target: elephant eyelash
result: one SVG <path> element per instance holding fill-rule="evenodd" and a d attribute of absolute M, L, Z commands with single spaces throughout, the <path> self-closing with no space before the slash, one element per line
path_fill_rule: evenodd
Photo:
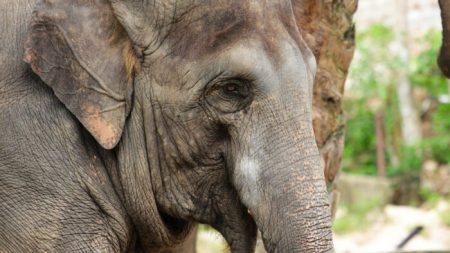
<path fill-rule="evenodd" d="M 218 82 L 221 82 L 229 80 L 243 80 L 249 83 L 254 83 L 256 79 L 252 73 L 250 72 L 244 72 L 236 73 L 231 71 L 227 71 L 223 70 L 225 71 L 221 71 L 215 75 L 207 81 L 207 84 L 214 84 Z"/>

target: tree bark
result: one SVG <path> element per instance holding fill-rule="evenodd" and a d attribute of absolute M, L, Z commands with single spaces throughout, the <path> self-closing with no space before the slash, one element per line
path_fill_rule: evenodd
<path fill-rule="evenodd" d="M 315 55 L 318 67 L 314 84 L 313 103 L 313 125 L 317 144 L 320 150 L 324 166 L 325 179 L 330 187 L 339 171 L 343 152 L 345 120 L 342 108 L 342 99 L 344 91 L 344 86 L 350 64 L 353 57 L 355 45 L 355 29 L 352 18 L 357 8 L 357 0 L 298 0 L 293 2 L 295 14 L 303 37 Z"/>

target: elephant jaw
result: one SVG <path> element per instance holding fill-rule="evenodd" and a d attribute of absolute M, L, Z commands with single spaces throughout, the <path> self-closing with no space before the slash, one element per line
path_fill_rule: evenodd
<path fill-rule="evenodd" d="M 247 208 L 241 204 L 241 203 L 238 199 L 233 203 L 226 203 L 226 197 L 223 202 L 218 204 L 218 208 L 221 209 L 222 213 L 212 225 L 216 230 L 220 232 L 228 244 L 231 253 L 253 253 L 255 249 L 257 233 L 257 226 L 252 216 Z"/>

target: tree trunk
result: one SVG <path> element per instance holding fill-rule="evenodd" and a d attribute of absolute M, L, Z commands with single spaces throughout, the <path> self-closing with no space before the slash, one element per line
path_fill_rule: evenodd
<path fill-rule="evenodd" d="M 343 152 L 345 120 L 342 110 L 342 99 L 344 91 L 344 86 L 350 64 L 353 57 L 355 45 L 355 28 L 352 19 L 357 7 L 357 0 L 299 0 L 294 2 L 294 9 L 302 35 L 315 55 L 318 67 L 314 84 L 313 113 L 313 125 L 318 146 L 324 163 L 325 177 L 329 188 L 339 171 Z"/>
<path fill-rule="evenodd" d="M 400 63 L 403 68 L 399 68 L 397 75 L 397 92 L 399 103 L 400 112 L 402 120 L 402 138 L 405 144 L 410 146 L 421 140 L 421 130 L 419 114 L 415 106 L 414 108 L 412 87 L 408 75 L 409 56 L 408 35 L 408 24 L 407 20 L 408 6 L 408 0 L 396 1 L 399 12 L 396 26 L 398 36 L 397 41 L 398 46 L 396 46 L 393 53 L 398 55 Z"/>

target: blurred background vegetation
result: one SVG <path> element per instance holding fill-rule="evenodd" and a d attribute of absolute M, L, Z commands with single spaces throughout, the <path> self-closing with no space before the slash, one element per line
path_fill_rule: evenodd
<path fill-rule="evenodd" d="M 450 84 L 439 71 L 436 61 L 442 39 L 440 31 L 431 30 L 409 43 L 407 66 L 401 55 L 395 53 L 397 44 L 398 33 L 386 25 L 374 24 L 358 32 L 356 38 L 356 54 L 351 66 L 349 79 L 347 83 L 343 107 L 347 120 L 344 154 L 342 164 L 344 183 L 338 186 L 344 195 L 333 227 L 336 235 L 343 235 L 365 231 L 376 223 L 389 223 L 386 219 L 386 205 L 406 206 L 421 211 L 423 217 L 431 211 L 437 215 L 440 224 L 447 227 L 447 234 L 442 234 L 440 240 L 444 245 L 437 248 L 448 247 L 448 232 L 450 228 L 450 96 Z M 418 115 L 418 126 L 421 136 L 412 142 L 401 135 L 404 125 L 402 121 L 401 107 L 406 106 L 400 102 L 398 89 L 399 77 L 406 69 L 406 77 L 410 84 L 414 113 Z M 377 181 L 371 189 L 369 181 L 371 178 Z M 356 197 L 354 192 L 362 189 L 363 193 Z M 356 175 L 364 175 L 354 181 L 351 177 Z M 390 219 L 397 220 L 402 218 L 394 216 Z M 397 239 L 398 243 L 402 236 L 398 234 Z M 434 247 L 425 243 L 423 247 Z M 424 222 L 417 219 L 417 225 Z M 377 131 L 377 123 L 381 131 Z M 397 216 L 404 215 L 400 211 Z M 354 188 L 346 191 L 349 186 Z"/>
<path fill-rule="evenodd" d="M 344 110 L 347 114 L 347 127 L 343 163 L 344 172 L 371 175 L 377 175 L 376 153 L 375 112 L 382 111 L 384 115 L 383 125 L 385 134 L 384 139 L 386 148 L 387 176 L 393 177 L 420 170 L 424 161 L 429 159 L 446 166 L 450 161 L 449 147 L 450 143 L 450 114 L 449 87 L 446 80 L 439 71 L 436 61 L 441 42 L 441 31 L 430 31 L 418 40 L 422 47 L 419 53 L 414 54 L 410 61 L 408 76 L 413 86 L 413 97 L 420 114 L 422 134 L 423 138 L 412 146 L 404 145 L 404 141 L 401 136 L 401 125 L 400 106 L 396 89 L 396 74 L 402 66 L 396 56 L 391 52 L 389 45 L 395 38 L 394 33 L 389 27 L 380 24 L 376 24 L 357 34 L 357 54 L 351 66 L 350 75 L 351 82 L 349 83 L 344 104 Z"/>

